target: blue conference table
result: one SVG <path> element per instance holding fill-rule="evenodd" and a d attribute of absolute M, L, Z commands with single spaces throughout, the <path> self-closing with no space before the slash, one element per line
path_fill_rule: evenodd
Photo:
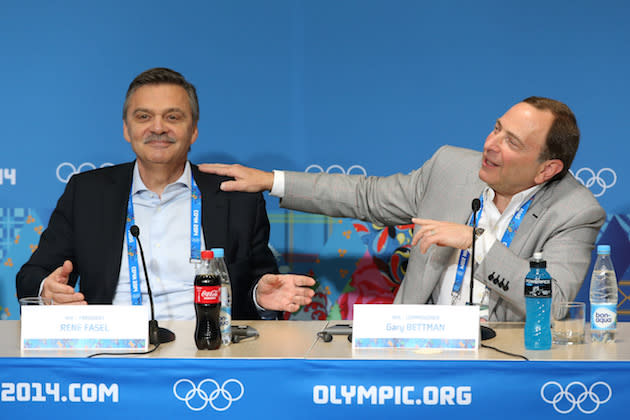
<path fill-rule="evenodd" d="M 69 418 L 97 419 L 126 418 L 228 418 L 274 419 L 283 418 L 318 419 L 379 418 L 506 419 L 583 417 L 616 419 L 629 417 L 630 407 L 630 324 L 619 324 L 617 343 L 611 344 L 554 345 L 549 351 L 524 351 L 521 323 L 494 324 L 498 336 L 485 344 L 528 357 L 527 361 L 484 348 L 474 351 L 353 350 L 344 336 L 335 336 L 329 344 L 317 338 L 317 333 L 328 324 L 324 321 L 253 321 L 248 324 L 260 330 L 260 337 L 214 351 L 198 351 L 193 343 L 193 322 L 175 321 L 160 323 L 176 332 L 176 341 L 162 346 L 150 355 L 86 358 L 86 353 L 39 352 L 19 353 L 19 321 L 0 321 L 0 419 Z"/>

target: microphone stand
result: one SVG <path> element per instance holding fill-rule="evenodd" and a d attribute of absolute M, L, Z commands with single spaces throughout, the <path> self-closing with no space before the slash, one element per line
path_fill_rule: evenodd
<path fill-rule="evenodd" d="M 471 265 L 470 286 L 469 305 L 473 305 L 474 274 L 475 266 L 475 247 L 476 237 L 475 233 L 477 226 L 477 222 L 476 215 L 481 206 L 480 201 L 477 197 L 472 201 L 473 221 L 472 243 L 471 256 Z M 489 327 L 480 324 L 480 332 L 482 341 L 490 339 L 496 337 L 496 332 Z"/>
<path fill-rule="evenodd" d="M 149 339 L 150 343 L 159 346 L 158 344 L 170 342 L 175 340 L 175 334 L 171 331 L 165 328 L 159 327 L 154 315 L 154 308 L 153 297 L 149 281 L 143 250 L 139 236 L 139 227 L 136 225 L 132 225 L 130 229 L 131 234 L 137 240 L 140 250 L 141 259 L 145 276 L 145 280 L 150 303 L 151 317 L 149 324 Z"/>

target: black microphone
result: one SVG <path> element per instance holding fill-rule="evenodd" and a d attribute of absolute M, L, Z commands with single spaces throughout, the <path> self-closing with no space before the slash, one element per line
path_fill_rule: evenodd
<path fill-rule="evenodd" d="M 476 216 L 481 206 L 480 198 L 474 198 L 472 201 L 472 207 L 473 215 L 472 213 L 473 227 L 472 237 L 471 258 L 470 290 L 469 303 L 471 306 L 473 303 L 474 275 L 475 265 L 475 247 L 476 237 L 475 233 L 477 226 L 477 220 Z M 496 332 L 492 329 L 486 326 L 480 325 L 481 340 L 487 340 L 496 337 Z"/>
<path fill-rule="evenodd" d="M 149 322 L 149 340 L 151 344 L 158 345 L 162 343 L 170 342 L 175 340 L 175 334 L 171 331 L 167 329 L 159 327 L 154 315 L 154 308 L 153 297 L 148 276 L 143 250 L 139 236 L 140 231 L 138 225 L 132 225 L 130 228 L 130 232 L 134 237 L 138 243 L 140 250 L 140 254 L 144 272 L 148 295 L 149 297 L 151 314 L 151 318 Z"/>
<path fill-rule="evenodd" d="M 234 343 L 238 343 L 243 340 L 247 338 L 254 337 L 259 337 L 259 333 L 255 328 L 248 326 L 241 326 L 231 325 L 232 341 Z"/>

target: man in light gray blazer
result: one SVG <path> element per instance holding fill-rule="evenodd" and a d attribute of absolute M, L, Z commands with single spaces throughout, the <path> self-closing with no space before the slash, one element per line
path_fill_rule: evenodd
<path fill-rule="evenodd" d="M 259 191 L 269 189 L 273 195 L 281 196 L 281 207 L 338 217 L 351 217 L 382 225 L 416 224 L 407 271 L 394 303 L 413 303 L 464 304 L 468 299 L 470 260 L 463 257 L 472 244 L 474 231 L 477 251 L 475 258 L 475 299 L 485 311 L 484 318 L 491 321 L 521 321 L 525 319 L 524 278 L 529 269 L 529 260 L 535 251 L 541 251 L 553 280 L 552 293 L 554 301 L 574 300 L 587 272 L 595 240 L 606 214 L 591 193 L 568 173 L 579 144 L 579 132 L 575 117 L 565 104 L 548 98 L 530 97 L 515 105 L 499 118 L 484 144 L 483 153 L 449 146 L 442 147 L 420 168 L 408 174 L 398 174 L 387 177 L 365 177 L 356 175 L 265 172 L 237 165 L 208 164 L 199 167 L 203 171 L 234 177 L 235 181 L 225 181 L 220 188 L 226 191 Z M 478 213 L 480 229 L 473 230 L 471 201 L 475 198 L 481 199 L 482 207 Z"/>

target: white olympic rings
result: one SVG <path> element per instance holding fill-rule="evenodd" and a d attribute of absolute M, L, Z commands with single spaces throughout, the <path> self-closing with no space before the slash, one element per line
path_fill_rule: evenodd
<path fill-rule="evenodd" d="M 562 385 L 555 381 L 550 381 L 541 386 L 540 394 L 543 400 L 547 403 L 552 404 L 555 410 L 561 414 L 566 414 L 574 410 L 576 406 L 583 414 L 590 414 L 594 412 L 603 404 L 609 401 L 612 396 L 612 390 L 609 384 L 602 381 L 594 382 L 589 389 L 583 383 L 576 381 L 569 383 L 564 390 Z M 545 391 L 549 386 L 555 386 L 558 390 L 551 399 L 546 398 Z M 582 404 L 588 397 L 595 407 L 589 410 L 583 408 Z M 600 397 L 595 391 L 596 386 L 602 386 L 607 392 L 606 396 Z M 566 409 L 562 409 L 557 406 L 564 398 L 571 405 Z M 569 391 L 574 386 L 582 390 L 577 396 Z"/>
<path fill-rule="evenodd" d="M 92 170 L 97 168 L 96 165 L 90 162 L 85 162 L 76 167 L 72 163 L 68 162 L 63 162 L 57 167 L 56 171 L 56 175 L 58 180 L 63 183 L 67 183 L 74 174 L 77 174 L 85 170 Z M 100 167 L 101 168 L 111 166 L 114 164 L 108 162 L 104 162 Z M 63 168 L 68 168 L 69 172 L 63 176 L 61 172 Z"/>
<path fill-rule="evenodd" d="M 600 191 L 596 192 L 591 190 L 595 197 L 600 197 L 605 193 L 607 189 L 611 188 L 617 183 L 617 174 L 612 168 L 602 168 L 596 173 L 591 168 L 584 167 L 576 171 L 574 175 L 575 178 L 586 187 L 590 189 L 596 184 Z M 582 179 L 583 173 L 589 174 L 587 179 Z M 608 173 L 610 175 L 603 176 Z"/>
<path fill-rule="evenodd" d="M 367 172 L 363 166 L 359 165 L 352 165 L 346 170 L 340 165 L 336 164 L 330 165 L 326 170 L 321 166 L 317 164 L 310 164 L 305 170 L 305 172 L 316 172 L 313 170 L 318 170 L 318 172 L 323 172 L 330 173 L 333 171 L 339 171 L 337 172 L 332 172 L 332 173 L 351 174 L 353 170 L 355 170 L 361 173 L 365 176 L 367 176 Z"/>
<path fill-rule="evenodd" d="M 244 395 L 244 387 L 242 383 L 236 379 L 231 378 L 225 381 L 221 386 L 214 379 L 205 379 L 200 382 L 199 385 L 195 385 L 190 379 L 181 379 L 176 382 L 173 387 L 173 392 L 176 398 L 185 402 L 189 409 L 196 411 L 201 411 L 209 404 L 215 411 L 224 411 L 231 407 L 233 402 L 238 400 Z M 233 383 L 240 387 L 240 391 L 237 396 L 233 396 L 226 388 L 229 383 Z M 183 396 L 179 394 L 177 386 L 181 384 L 186 384 L 190 385 L 190 390 L 186 391 Z M 226 406 L 220 407 L 216 406 L 214 402 L 221 395 L 227 402 Z M 194 406 L 189 402 L 197 396 L 204 402 L 199 406 Z M 203 389 L 203 385 L 207 383 L 213 384 L 216 389 L 212 389 L 210 393 Z"/>

